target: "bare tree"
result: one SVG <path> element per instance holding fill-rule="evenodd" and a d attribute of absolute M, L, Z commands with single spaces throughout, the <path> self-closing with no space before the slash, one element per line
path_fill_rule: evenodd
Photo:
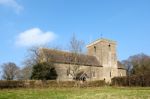
<path fill-rule="evenodd" d="M 29 66 L 29 65 L 33 65 L 39 63 L 40 61 L 40 48 L 42 47 L 37 46 L 33 46 L 35 47 L 30 47 L 32 48 L 28 49 L 28 56 L 27 61 L 24 62 Z"/>
<path fill-rule="evenodd" d="M 27 80 L 31 79 L 32 69 L 33 67 L 30 65 L 26 65 L 25 68 L 24 66 L 22 70 L 20 70 L 21 74 L 21 79 L 23 80 Z"/>
<path fill-rule="evenodd" d="M 27 50 L 27 56 L 26 56 L 24 61 L 23 62 L 24 67 L 22 68 L 24 69 L 20 70 L 20 76 L 19 74 L 20 78 L 21 79 L 27 80 L 30 79 L 32 71 L 33 65 L 38 64 L 40 61 L 40 55 L 39 51 L 40 53 L 40 48 L 42 47 L 39 46 L 34 46 L 30 48 Z"/>
<path fill-rule="evenodd" d="M 150 56 L 146 55 L 142 53 L 143 54 L 139 54 L 131 56 L 126 60 L 122 63 L 126 66 L 128 73 L 129 74 L 139 75 L 150 74 L 149 69 L 150 71 Z"/>
<path fill-rule="evenodd" d="M 44 51 L 42 51 L 44 47 L 44 49 L 48 49 L 48 47 L 44 46 L 34 46 L 28 49 L 28 54 L 24 62 L 22 63 L 26 66 L 32 66 L 36 64 L 41 62 L 41 60 L 43 57 L 44 54 L 44 58 L 49 58 L 49 56 L 45 54 L 49 54 L 47 53 L 41 53 Z M 55 50 L 59 48 L 56 46 L 52 48 L 50 48 Z"/>
<path fill-rule="evenodd" d="M 17 67 L 16 64 L 12 62 L 7 62 L 9 63 L 4 63 L 2 66 L 3 76 L 2 74 L 3 79 L 8 80 L 12 80 L 17 79 L 17 76 L 19 69 L 18 65 Z"/>
<path fill-rule="evenodd" d="M 83 50 L 83 48 L 84 42 L 82 40 L 78 40 L 74 34 L 73 35 L 70 41 L 70 42 L 69 46 L 70 44 L 69 48 L 70 46 L 70 51 L 75 54 L 81 54 Z"/>
<path fill-rule="evenodd" d="M 132 73 L 132 74 L 139 75 L 150 74 L 150 70 L 149 72 L 150 68 L 150 56 L 146 55 L 142 53 L 143 54 L 139 54 L 132 56 L 129 58 L 133 66 Z"/>
<path fill-rule="evenodd" d="M 70 65 L 68 69 L 68 74 L 72 76 L 73 79 L 76 79 L 78 74 L 80 71 L 80 65 L 79 60 L 80 62 L 79 58 L 82 52 L 83 46 L 84 45 L 83 41 L 77 40 L 76 36 L 74 35 L 73 35 L 70 41 L 70 45 L 69 48 L 70 46 L 71 55 L 70 60 L 69 58 L 70 62 L 71 67 Z"/>
<path fill-rule="evenodd" d="M 133 67 L 132 63 L 128 60 L 123 60 L 121 63 L 124 65 L 127 71 L 125 72 L 127 72 L 127 76 L 130 76 L 131 74 L 132 69 Z"/>
<path fill-rule="evenodd" d="M 49 53 L 43 52 L 43 49 L 48 49 L 48 47 L 44 46 L 35 46 L 28 49 L 28 54 L 24 62 L 23 61 L 24 67 L 21 71 L 22 72 L 21 76 L 22 74 L 22 79 L 26 79 L 24 80 L 30 79 L 30 78 L 32 74 L 32 70 L 34 65 L 39 64 L 42 62 L 48 62 L 50 61 L 48 60 L 52 57 L 51 56 Z M 56 46 L 55 47 L 51 48 L 55 50 L 59 48 Z M 43 60 L 44 58 L 44 61 Z"/>

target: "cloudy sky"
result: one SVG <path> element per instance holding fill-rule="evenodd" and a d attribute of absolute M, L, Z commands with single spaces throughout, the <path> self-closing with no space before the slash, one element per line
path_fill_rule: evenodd
<path fill-rule="evenodd" d="M 58 46 L 64 50 L 68 50 L 67 47 L 70 39 L 73 33 L 75 33 L 77 37 L 85 42 L 85 45 L 92 41 L 93 41 L 101 37 L 102 33 L 104 38 L 108 38 L 114 40 L 118 42 L 117 48 L 118 55 L 118 59 L 121 60 L 125 59 L 132 55 L 143 52 L 143 53 L 150 54 L 150 0 L 0 0 L 0 64 L 11 61 L 21 66 L 22 62 L 25 58 L 27 54 L 27 49 L 33 46 L 40 45 Z"/>

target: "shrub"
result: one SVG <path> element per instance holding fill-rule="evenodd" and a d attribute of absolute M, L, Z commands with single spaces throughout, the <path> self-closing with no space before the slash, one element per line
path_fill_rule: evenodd
<path fill-rule="evenodd" d="M 55 68 L 54 69 L 54 64 L 50 62 L 51 63 L 45 62 L 41 63 L 38 63 L 33 66 L 33 71 L 32 72 L 31 79 L 38 80 L 55 80 L 57 78 L 57 74 Z"/>
<path fill-rule="evenodd" d="M 89 84 L 86 86 L 91 87 L 98 87 L 106 85 L 105 81 L 103 80 L 98 80 L 94 81 L 90 81 L 86 84 Z"/>
<path fill-rule="evenodd" d="M 5 80 L 4 81 L 0 81 L 0 88 L 39 88 L 43 87 L 41 88 L 46 87 L 44 88 L 53 87 L 77 87 L 75 86 L 82 87 L 98 87 L 106 85 L 105 82 L 105 81 L 98 80 L 96 81 L 84 81 L 86 82 L 78 81 L 64 81 L 48 80 L 32 80 L 22 81 L 24 80 L 16 81 L 18 80 L 13 81 L 9 80 L 10 81 Z"/>
<path fill-rule="evenodd" d="M 142 86 L 140 87 L 150 86 L 150 82 L 149 75 L 133 75 L 129 77 L 116 77 L 112 78 L 112 85 L 123 86 Z"/>
<path fill-rule="evenodd" d="M 15 81 L 7 80 L 9 81 L 5 80 L 4 81 L 0 81 L 0 88 L 13 88 L 24 87 L 24 81 Z"/>

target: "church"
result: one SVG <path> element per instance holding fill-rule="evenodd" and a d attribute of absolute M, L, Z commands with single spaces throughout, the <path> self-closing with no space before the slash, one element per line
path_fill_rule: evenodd
<path fill-rule="evenodd" d="M 104 80 L 107 82 L 111 82 L 111 78 L 116 77 L 122 76 L 126 76 L 126 70 L 124 66 L 117 60 L 117 52 L 116 48 L 117 44 L 116 42 L 108 39 L 101 38 L 87 45 L 87 54 L 73 55 L 71 52 L 67 52 L 59 50 L 55 50 L 43 48 L 41 50 L 41 56 L 42 54 L 41 60 L 44 61 L 50 61 L 54 63 L 54 66 L 57 73 L 57 77 L 56 79 L 60 81 L 71 81 L 74 79 L 74 75 L 78 76 L 78 74 L 81 78 L 84 77 L 88 82 L 88 80 L 92 81 L 97 80 Z M 77 61 L 71 61 L 75 59 Z"/>

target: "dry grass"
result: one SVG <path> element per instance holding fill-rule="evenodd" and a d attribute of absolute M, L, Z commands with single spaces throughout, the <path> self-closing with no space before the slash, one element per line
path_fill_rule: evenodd
<path fill-rule="evenodd" d="M 150 89 L 149 87 L 145 88 L 137 87 L 132 88 L 128 88 L 106 87 L 98 87 L 94 88 L 45 88 L 39 89 L 41 88 L 29 89 L 6 89 L 0 90 L 0 99 L 150 99 Z"/>

